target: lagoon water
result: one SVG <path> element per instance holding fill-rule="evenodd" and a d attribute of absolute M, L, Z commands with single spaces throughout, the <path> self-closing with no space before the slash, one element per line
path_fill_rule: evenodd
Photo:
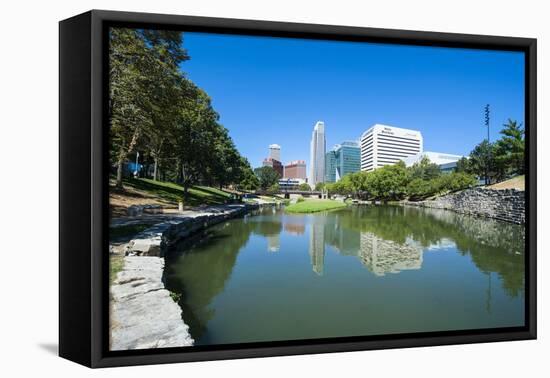
<path fill-rule="evenodd" d="M 192 245 L 183 245 L 166 261 L 165 278 L 167 289 L 182 295 L 180 302 L 185 320 L 197 345 L 286 340 L 520 326 L 524 325 L 524 227 L 461 215 L 449 211 L 392 206 L 363 206 L 309 215 L 291 215 L 276 209 L 267 209 L 258 214 L 231 220 L 211 228 L 206 236 Z"/>

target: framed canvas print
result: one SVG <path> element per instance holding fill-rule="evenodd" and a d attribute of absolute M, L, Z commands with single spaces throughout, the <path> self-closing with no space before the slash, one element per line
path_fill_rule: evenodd
<path fill-rule="evenodd" d="M 536 40 L 532 39 L 104 11 L 93 11 L 60 22 L 60 356 L 91 367 L 146 364 L 527 339 L 536 338 Z"/>

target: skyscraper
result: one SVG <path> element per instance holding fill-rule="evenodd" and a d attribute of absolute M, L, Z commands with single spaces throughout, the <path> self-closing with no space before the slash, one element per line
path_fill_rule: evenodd
<path fill-rule="evenodd" d="M 273 144 L 269 145 L 269 158 L 281 162 L 281 146 L 277 144 Z"/>
<path fill-rule="evenodd" d="M 384 125 L 376 124 L 363 133 L 361 137 L 361 171 L 371 171 L 380 167 L 397 163 L 407 157 L 415 155 L 423 152 L 423 139 L 420 131 L 405 129 Z"/>
<path fill-rule="evenodd" d="M 346 175 L 360 171 L 361 155 L 361 151 L 359 143 L 355 141 L 346 141 L 341 144 L 338 144 L 334 146 L 333 150 L 326 153 L 325 168 L 325 182 L 336 182 Z"/>
<path fill-rule="evenodd" d="M 284 177 L 287 178 L 301 179 L 305 180 L 307 178 L 306 165 L 305 161 L 303 160 L 295 160 L 287 164 L 284 168 Z"/>
<path fill-rule="evenodd" d="M 338 145 L 336 145 L 333 150 L 329 151 L 325 154 L 325 182 L 332 183 L 336 182 L 336 149 Z"/>
<path fill-rule="evenodd" d="M 350 173 L 354 173 L 360 171 L 361 150 L 359 142 L 355 141 L 344 141 L 340 146 L 337 152 L 337 159 L 336 164 L 337 170 L 336 175 L 337 173 L 336 181 L 338 181 L 344 176 Z"/>
<path fill-rule="evenodd" d="M 324 182 L 325 176 L 325 155 L 326 151 L 325 128 L 324 122 L 318 121 L 315 125 L 312 133 L 312 137 L 310 145 L 310 175 L 309 184 L 314 188 L 316 184 Z"/>

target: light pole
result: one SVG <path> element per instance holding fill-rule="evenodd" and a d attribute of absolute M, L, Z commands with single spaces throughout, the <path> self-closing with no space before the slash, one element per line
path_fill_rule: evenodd
<path fill-rule="evenodd" d="M 485 184 L 487 185 L 490 183 L 489 176 L 490 169 L 491 155 L 490 132 L 490 104 L 485 105 L 485 125 L 487 128 L 487 158 L 485 180 Z"/>

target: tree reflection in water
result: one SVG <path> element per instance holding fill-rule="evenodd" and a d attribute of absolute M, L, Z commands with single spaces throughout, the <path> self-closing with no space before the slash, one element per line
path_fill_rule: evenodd
<path fill-rule="evenodd" d="M 486 287 L 486 311 L 490 312 L 493 287 L 499 281 L 505 293 L 511 297 L 524 296 L 524 227 L 492 220 L 476 218 L 441 210 L 394 206 L 366 206 L 349 208 L 313 215 L 286 215 L 281 212 L 268 211 L 241 219 L 230 220 L 207 231 L 207 235 L 192 245 L 182 245 L 167 259 L 165 275 L 167 289 L 183 294 L 180 301 L 185 322 L 190 326 L 193 337 L 199 340 L 208 330 L 208 322 L 216 316 L 216 308 L 212 304 L 213 300 L 222 293 L 234 270 L 240 251 L 244 250 L 253 237 L 257 246 L 265 245 L 256 253 L 268 253 L 275 258 L 289 259 L 289 253 L 299 254 L 308 250 L 310 264 L 315 276 L 322 280 L 327 273 L 324 265 L 328 263 L 325 254 L 330 250 L 342 256 L 353 256 L 377 278 L 390 274 L 422 269 L 425 253 L 452 250 L 465 257 L 469 257 L 478 270 L 487 276 Z M 268 271 L 270 267 L 262 264 L 275 263 L 273 259 L 257 262 L 254 269 Z M 297 264 L 301 259 L 297 256 L 288 264 Z M 289 272 L 297 268 L 288 266 Z M 493 272 L 500 280 L 492 278 Z"/>

